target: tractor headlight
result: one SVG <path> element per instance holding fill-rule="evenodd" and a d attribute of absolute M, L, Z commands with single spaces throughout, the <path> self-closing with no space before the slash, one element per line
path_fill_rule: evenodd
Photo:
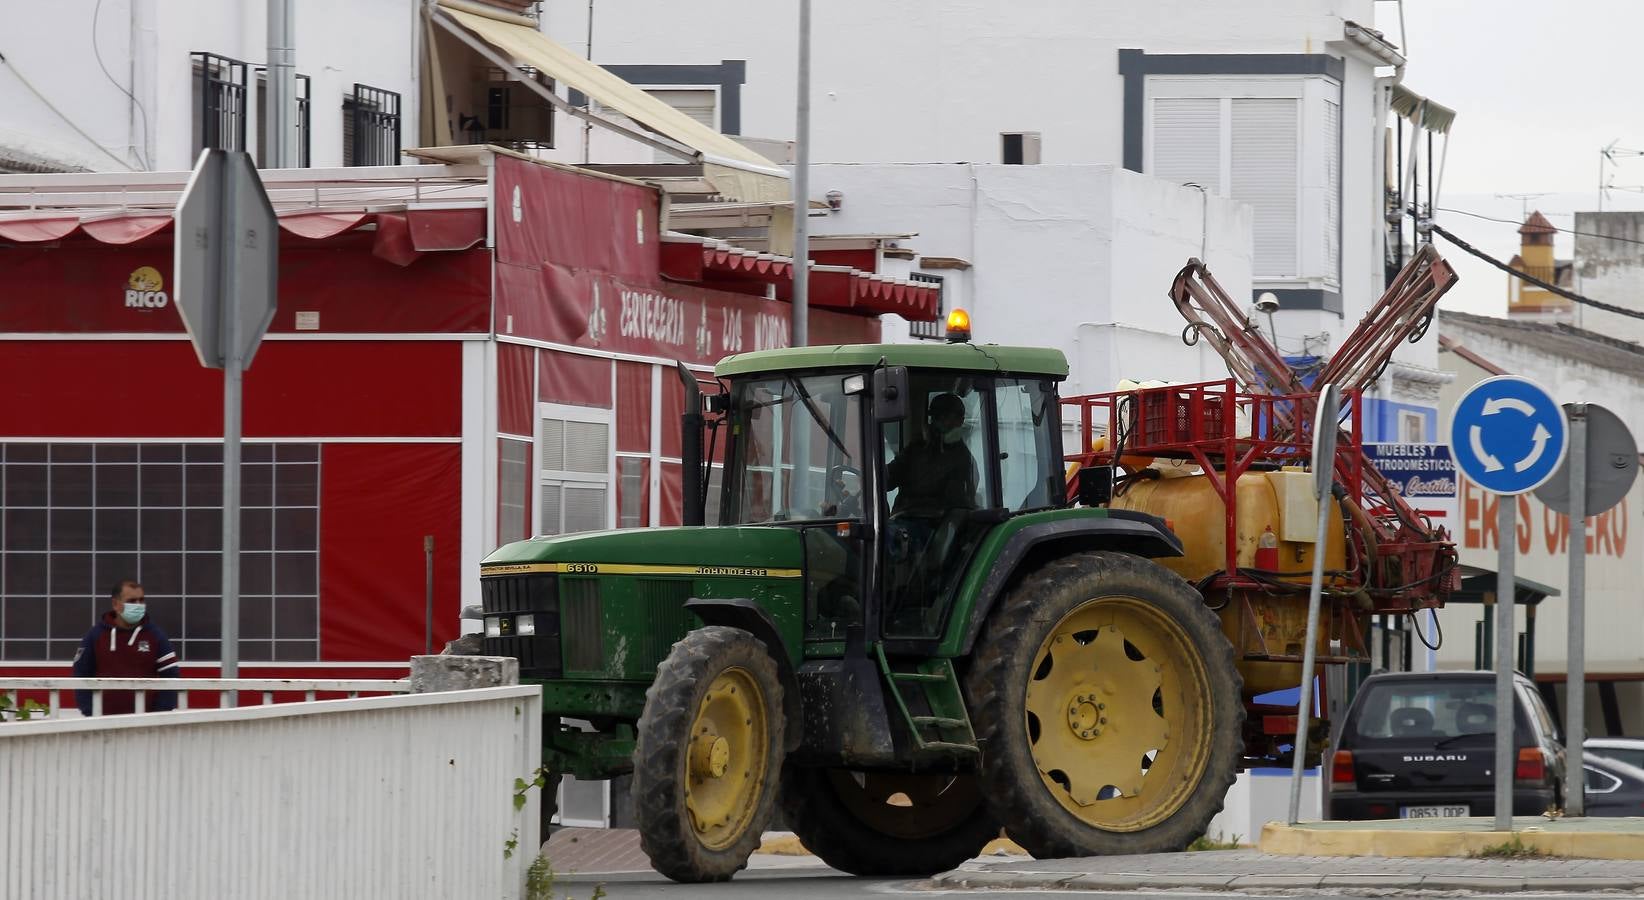
<path fill-rule="evenodd" d="M 484 619 L 485 637 L 500 637 L 502 633 L 501 626 L 501 619 L 497 617 L 488 617 Z"/>
<path fill-rule="evenodd" d="M 516 617 L 515 622 L 515 630 L 518 635 L 523 636 L 534 636 L 535 632 L 534 616 L 530 614 L 523 614 Z"/>
<path fill-rule="evenodd" d="M 853 395 L 863 393 L 866 389 L 866 376 L 861 373 L 850 375 L 845 377 L 842 383 L 843 393 L 847 395 Z"/>

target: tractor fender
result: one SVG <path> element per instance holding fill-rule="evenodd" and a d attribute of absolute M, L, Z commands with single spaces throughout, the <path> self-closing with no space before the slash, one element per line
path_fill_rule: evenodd
<path fill-rule="evenodd" d="M 705 625 L 735 627 L 750 633 L 763 642 L 776 665 L 783 690 L 783 707 L 789 726 L 786 730 L 786 752 L 792 752 L 798 748 L 804 734 L 800 690 L 792 661 L 788 657 L 775 622 L 765 609 L 750 599 L 690 598 L 684 604 L 685 609 L 699 617 Z"/>
<path fill-rule="evenodd" d="M 1056 557 L 1081 550 L 1115 550 L 1149 558 L 1178 557 L 1184 553 L 1180 538 L 1158 517 L 1137 511 L 1108 509 L 1105 517 L 1060 518 L 1031 524 L 1014 531 L 993 559 L 987 575 L 979 587 L 959 648 L 962 656 L 969 654 L 992 608 L 1015 578 L 1020 567 L 1032 558 L 1047 553 Z"/>

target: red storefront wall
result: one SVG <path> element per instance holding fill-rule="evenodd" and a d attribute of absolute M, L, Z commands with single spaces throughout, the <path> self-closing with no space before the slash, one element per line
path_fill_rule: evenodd
<path fill-rule="evenodd" d="M 382 238 L 357 231 L 314 241 L 283 234 L 279 312 L 270 333 L 298 337 L 299 311 L 317 339 L 265 339 L 246 375 L 244 427 L 248 461 L 274 447 L 314 448 L 317 559 L 312 613 L 282 597 L 271 598 L 266 616 L 310 615 L 318 649 L 312 658 L 328 675 L 393 676 L 390 670 L 350 668 L 349 663 L 402 661 L 423 650 L 424 535 L 435 538 L 435 647 L 456 635 L 462 584 L 462 341 L 400 338 L 484 332 L 489 324 L 490 253 L 484 249 L 382 257 Z M 0 308 L 0 375 L 10 387 L 0 395 L 0 443 L 68 456 L 87 453 L 86 445 L 168 454 L 168 447 L 204 448 L 221 439 L 222 373 L 201 368 L 170 302 L 131 307 L 124 300 L 138 269 L 151 269 L 162 293 L 171 280 L 169 232 L 119 247 L 75 237 L 37 246 L 0 246 L 0 275 L 8 282 L 8 299 Z M 313 676 L 314 666 L 279 665 L 307 658 L 269 641 L 244 643 L 243 674 Z M 51 651 L 59 650 L 71 627 L 83 633 L 106 591 L 96 582 L 81 606 L 52 594 Z M 181 610 L 180 587 L 143 575 L 158 624 L 179 639 L 202 638 L 160 613 Z M 151 553 L 146 546 L 117 548 L 106 560 L 193 558 L 210 554 Z M 215 625 L 197 582 L 188 588 L 189 618 Z M 211 675 L 216 654 L 185 652 L 186 674 Z M 88 559 L 104 575 L 99 548 L 73 546 L 60 555 L 64 564 Z M 0 637 L 33 650 L 32 636 L 8 632 L 13 622 L 0 619 Z M 179 509 L 188 522 L 221 521 L 206 509 Z M 242 608 L 242 638 L 259 613 L 254 600 Z M 51 652 L 44 657 L 57 665 L 33 671 L 61 672 L 69 654 Z M 58 562 L 53 533 L 40 542 L 47 559 Z M 0 668 L 20 675 L 19 657 L 9 653 Z M 0 581 L 0 601 L 23 602 Z M 47 467 L 21 466 L 17 472 L 44 477 Z M 80 607 L 89 610 L 78 626 L 70 621 Z M 248 503 L 246 528 L 257 527 Z"/>

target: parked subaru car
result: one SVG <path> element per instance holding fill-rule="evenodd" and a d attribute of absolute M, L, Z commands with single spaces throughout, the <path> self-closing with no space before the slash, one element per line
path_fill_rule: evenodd
<path fill-rule="evenodd" d="M 1592 740 L 1583 744 L 1587 751 L 1583 760 L 1585 784 L 1585 813 L 1590 816 L 1612 816 L 1625 817 L 1644 816 L 1644 768 L 1621 761 L 1618 757 L 1597 755 L 1611 751 L 1592 747 Z"/>
<path fill-rule="evenodd" d="M 1337 820 L 1485 816 L 1494 816 L 1494 748 L 1497 719 L 1494 673 L 1488 672 L 1383 673 L 1366 679 L 1349 707 L 1331 761 L 1325 816 Z M 1514 674 L 1514 732 L 1513 815 L 1535 815 L 1562 805 L 1561 789 L 1565 756 L 1555 723 L 1532 682 L 1520 674 Z"/>

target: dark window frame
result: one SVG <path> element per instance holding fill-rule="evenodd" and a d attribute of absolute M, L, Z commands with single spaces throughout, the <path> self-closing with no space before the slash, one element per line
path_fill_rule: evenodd
<path fill-rule="evenodd" d="M 311 167 L 311 145 L 312 141 L 311 114 L 311 76 L 299 73 L 294 76 L 299 85 L 297 100 L 298 157 L 295 167 L 306 168 Z M 258 163 L 259 168 L 267 168 L 263 157 L 266 153 L 266 141 L 268 114 L 266 67 L 258 67 L 257 72 L 257 143 L 252 152 Z"/>
<path fill-rule="evenodd" d="M 246 150 L 248 86 L 248 63 L 202 50 L 190 53 L 192 63 L 193 105 L 193 147 L 196 154 L 203 149 Z"/>
<path fill-rule="evenodd" d="M 910 337 L 922 340 L 945 340 L 945 319 L 946 313 L 945 280 L 944 276 L 932 275 L 921 272 L 912 272 L 907 276 L 910 281 L 935 285 L 938 295 L 938 308 L 936 320 L 930 322 L 908 321 Z"/>
<path fill-rule="evenodd" d="M 399 93 L 355 82 L 352 92 L 343 100 L 344 136 L 344 166 L 386 166 L 399 164 L 402 128 L 401 97 Z"/>

